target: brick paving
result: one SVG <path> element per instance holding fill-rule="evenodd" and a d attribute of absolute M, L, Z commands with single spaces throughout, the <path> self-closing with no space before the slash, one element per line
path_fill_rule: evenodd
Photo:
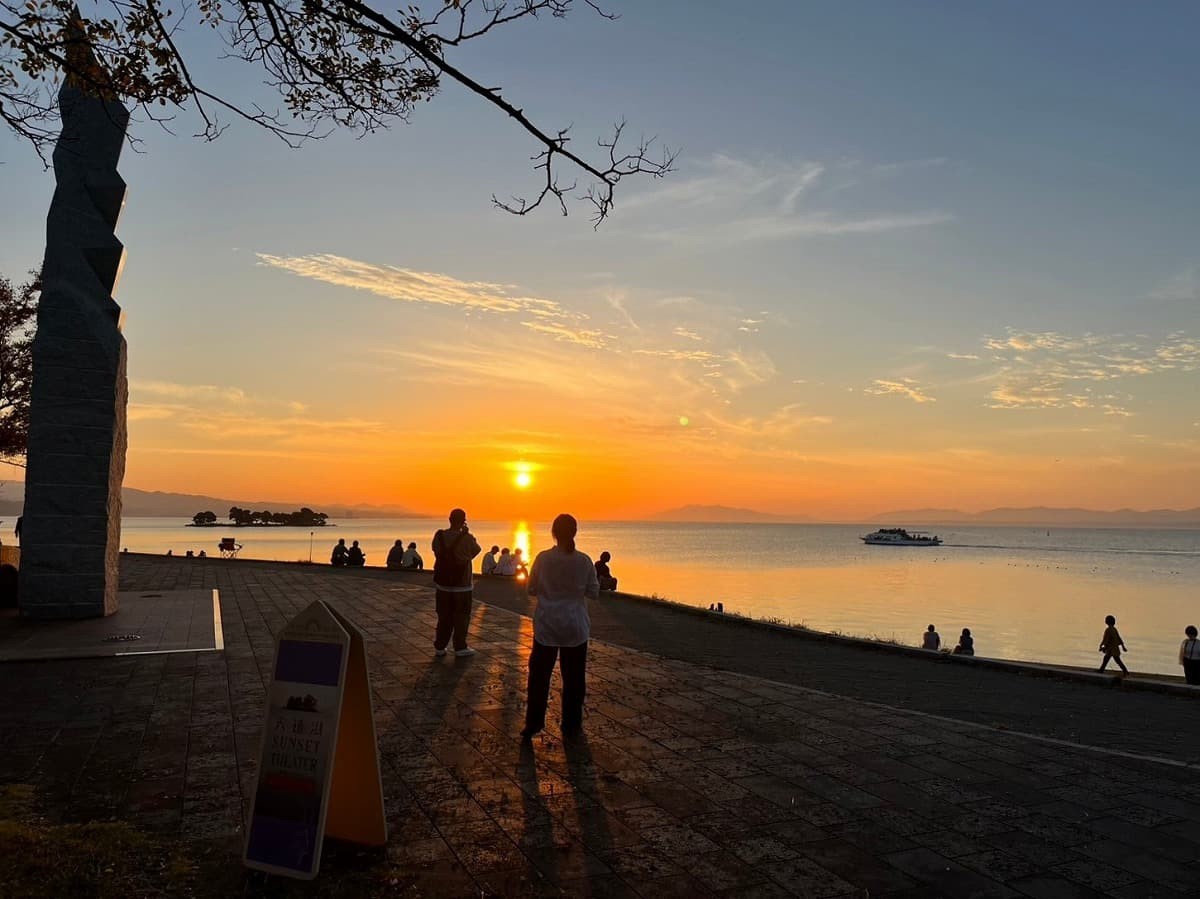
<path fill-rule="evenodd" d="M 551 732 L 524 746 L 519 739 L 531 621 L 498 607 L 477 605 L 472 627 L 475 658 L 432 657 L 432 595 L 422 587 L 322 568 L 137 557 L 123 560 L 123 586 L 141 591 L 219 587 L 226 644 L 225 652 L 95 660 L 13 663 L 0 667 L 7 699 L 0 709 L 0 782 L 34 784 L 46 813 L 61 821 L 119 818 L 151 830 L 227 846 L 232 860 L 251 788 L 275 631 L 314 598 L 331 601 L 367 634 L 389 826 L 387 893 L 432 895 L 749 896 L 1171 896 L 1192 894 L 1200 851 L 1200 771 L 1072 749 L 688 663 L 599 642 L 591 648 L 585 739 L 566 744 Z M 318 888 L 332 894 L 355 855 L 328 849 Z M 248 893 L 269 889 L 257 873 L 241 881 Z"/>

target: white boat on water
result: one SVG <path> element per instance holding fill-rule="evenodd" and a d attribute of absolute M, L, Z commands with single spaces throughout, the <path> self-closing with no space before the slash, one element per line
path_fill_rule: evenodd
<path fill-rule="evenodd" d="M 940 537 L 917 531 L 910 532 L 902 528 L 882 528 L 872 533 L 861 537 L 864 543 L 871 545 L 920 546 L 939 546 L 942 542 Z"/>

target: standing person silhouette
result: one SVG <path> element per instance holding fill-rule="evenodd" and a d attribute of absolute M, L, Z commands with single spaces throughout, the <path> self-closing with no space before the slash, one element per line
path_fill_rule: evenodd
<path fill-rule="evenodd" d="M 1104 654 L 1099 670 L 1101 673 L 1105 670 L 1110 659 L 1115 661 L 1125 675 L 1129 671 L 1121 659 L 1121 651 L 1128 651 L 1116 627 L 1116 620 L 1114 616 L 1109 615 L 1105 617 L 1106 628 L 1103 633 L 1099 648 Z"/>
<path fill-rule="evenodd" d="M 562 696 L 561 729 L 566 737 L 578 735 L 582 728 L 583 706 L 586 689 L 586 664 L 590 625 L 587 601 L 598 597 L 599 585 L 592 559 L 576 549 L 577 520 L 570 515 L 561 513 L 554 521 L 551 529 L 556 545 L 537 554 L 529 574 L 528 593 L 537 600 L 534 615 L 534 641 L 529 660 L 526 720 L 521 736 L 527 740 L 544 728 L 551 678 L 556 660 L 560 663 L 563 683 Z"/>
<path fill-rule="evenodd" d="M 1179 654 L 1179 661 L 1184 670 L 1186 683 L 1190 685 L 1200 685 L 1200 642 L 1199 638 L 1200 634 L 1195 626 L 1190 625 L 1185 628 L 1186 639 L 1181 643 Z"/>
<path fill-rule="evenodd" d="M 464 510 L 457 508 L 449 512 L 449 528 L 439 530 L 433 535 L 432 546 L 435 557 L 433 581 L 436 589 L 436 602 L 437 622 L 434 642 L 435 654 L 443 657 L 446 653 L 448 645 L 452 639 L 456 657 L 464 657 L 474 655 L 476 651 L 468 646 L 467 637 L 472 602 L 473 582 L 471 561 L 481 552 L 481 547 L 469 531 Z"/>

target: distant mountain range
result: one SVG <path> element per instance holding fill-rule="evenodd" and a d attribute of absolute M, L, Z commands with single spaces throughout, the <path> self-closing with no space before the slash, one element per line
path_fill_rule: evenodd
<path fill-rule="evenodd" d="M 766 522 L 789 523 L 805 523 L 815 521 L 812 517 L 801 515 L 778 515 L 749 509 L 716 505 L 685 505 L 660 512 L 650 516 L 645 520 L 694 523 L 704 522 L 723 523 L 761 523 Z"/>
<path fill-rule="evenodd" d="M 1107 527 L 1161 527 L 1200 528 L 1200 508 L 1184 510 L 1127 510 L 1100 511 L 1078 508 L 1027 507 L 1021 508 L 1005 507 L 970 513 L 952 509 L 923 509 L 891 511 L 867 517 L 853 522 L 899 526 L 965 524 L 1001 526 L 1005 525 Z M 713 505 L 685 505 L 648 516 L 647 520 L 695 523 L 811 523 L 824 520 L 802 515 L 771 514 L 750 509 Z"/>
<path fill-rule="evenodd" d="M 238 500 L 201 495 L 148 491 L 124 486 L 122 514 L 129 517 L 172 517 L 190 519 L 198 512 L 207 510 L 215 512 L 220 520 L 224 520 L 230 508 L 235 506 L 256 511 L 295 511 L 305 507 L 325 513 L 331 518 L 422 518 L 431 516 L 399 506 L 360 504 L 353 505 L 290 501 Z M 20 482 L 9 482 L 0 486 L 0 516 L 15 516 L 20 514 L 23 506 L 24 484 Z"/>
<path fill-rule="evenodd" d="M 924 509 L 893 511 L 870 517 L 867 521 L 905 526 L 916 524 L 1039 525 L 1097 527 L 1167 527 L 1200 528 L 1200 508 L 1181 510 L 1164 509 L 1150 510 L 1125 509 L 1102 511 L 1079 508 L 1030 507 L 1017 508 L 1003 507 L 972 513 L 946 509 Z"/>

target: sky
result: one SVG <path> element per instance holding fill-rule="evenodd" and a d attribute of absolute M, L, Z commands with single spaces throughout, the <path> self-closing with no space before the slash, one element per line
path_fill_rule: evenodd
<path fill-rule="evenodd" d="M 571 125 L 575 149 L 587 152 L 622 117 L 631 135 L 656 135 L 680 155 L 667 179 L 622 182 L 611 218 L 594 230 L 584 205 L 514 217 L 492 208 L 491 197 L 536 192 L 532 140 L 490 105 L 450 84 L 396 128 L 362 138 L 340 133 L 295 150 L 239 121 L 211 144 L 191 137 L 196 121 L 182 110 L 169 132 L 142 119 L 120 165 L 130 190 L 118 233 L 129 254 L 116 298 L 126 312 L 130 381 L 128 487 L 255 499 L 383 504 L 436 513 L 461 504 L 476 518 L 543 517 L 567 510 L 591 518 L 629 519 L 686 504 L 719 504 L 836 521 L 897 509 L 1047 505 L 1138 509 L 1200 506 L 1200 181 L 1195 176 L 1200 124 L 1196 4 L 760 2 L 749 8 L 661 0 L 609 4 L 621 18 L 606 22 L 582 6 L 566 19 L 519 23 L 453 52 L 451 60 L 506 95 L 549 130 Z M 53 179 L 26 145 L 0 135 L 0 271 L 14 279 L 40 262 Z M 236 98 L 266 99 L 259 74 L 218 61 L 199 31 L 189 32 L 200 76 Z"/>

